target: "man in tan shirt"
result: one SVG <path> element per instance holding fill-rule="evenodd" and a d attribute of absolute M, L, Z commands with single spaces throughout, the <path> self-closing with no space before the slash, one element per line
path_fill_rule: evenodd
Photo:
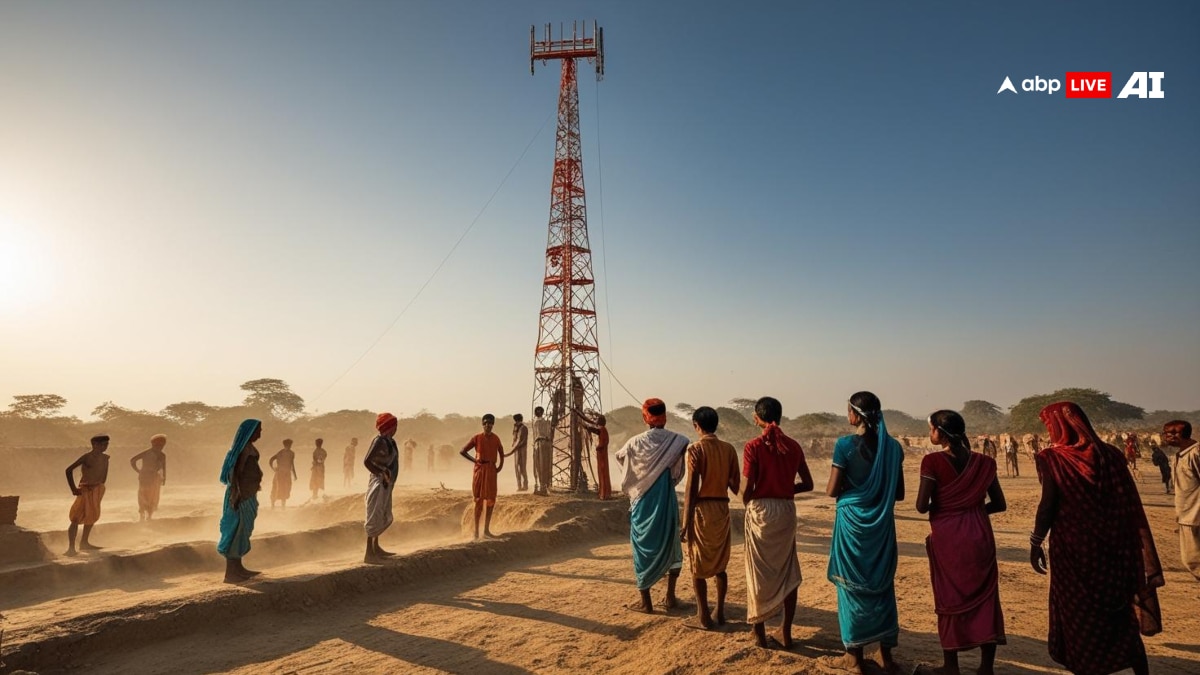
<path fill-rule="evenodd" d="M 1191 438 L 1192 428 L 1190 423 L 1180 420 L 1165 423 L 1162 434 L 1163 444 L 1179 449 L 1174 459 L 1173 472 L 1177 518 L 1180 535 L 1181 558 L 1186 569 L 1196 578 L 1200 580 L 1200 444 Z"/>
<path fill-rule="evenodd" d="M 716 576 L 717 596 L 715 625 L 725 625 L 724 607 L 728 584 L 726 571 L 731 549 L 731 536 L 728 492 L 738 493 L 741 478 L 737 455 L 732 445 L 717 438 L 718 414 L 712 407 L 702 406 L 694 411 L 692 421 L 700 440 L 687 447 L 687 489 L 684 505 L 684 519 L 681 538 L 686 543 L 698 608 L 697 617 L 701 628 L 713 629 L 714 620 L 709 610 L 706 579 Z"/>

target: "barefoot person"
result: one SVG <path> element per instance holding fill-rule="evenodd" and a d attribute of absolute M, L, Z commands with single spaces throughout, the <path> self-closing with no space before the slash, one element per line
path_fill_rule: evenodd
<path fill-rule="evenodd" d="M 745 506 L 744 534 L 747 587 L 747 623 L 751 623 L 757 645 L 763 648 L 778 646 L 788 650 L 792 647 L 791 629 L 796 607 L 798 587 L 802 578 L 797 556 L 795 494 L 813 490 L 814 484 L 801 446 L 777 426 L 782 418 L 782 407 L 779 400 L 765 396 L 756 402 L 752 420 L 763 432 L 745 445 L 743 452 L 743 471 L 746 481 L 743 499 Z M 767 638 L 765 621 L 783 609 L 780 638 Z"/>
<path fill-rule="evenodd" d="M 688 559 L 698 606 L 697 617 L 700 626 L 707 630 L 726 623 L 724 609 L 728 585 L 726 569 L 730 555 L 731 539 L 728 491 L 736 495 L 740 486 L 737 455 L 732 445 L 715 436 L 720 417 L 712 407 L 703 406 L 693 411 L 692 422 L 700 439 L 686 448 L 687 475 L 681 538 L 687 545 Z M 716 618 L 709 610 L 706 579 L 716 577 Z"/>
<path fill-rule="evenodd" d="M 1193 440 L 1191 423 L 1181 420 L 1175 420 L 1165 424 L 1162 434 L 1163 444 L 1177 449 L 1172 475 L 1174 484 L 1176 515 L 1180 535 L 1181 557 L 1184 566 L 1195 578 L 1200 579 L 1200 444 Z"/>
<path fill-rule="evenodd" d="M 509 454 L 514 456 L 514 469 L 518 491 L 529 491 L 527 470 L 528 450 L 528 439 L 529 429 L 523 422 L 523 416 L 520 412 L 513 415 L 514 423 L 512 449 Z"/>
<path fill-rule="evenodd" d="M 553 428 L 549 421 L 544 418 L 544 408 L 538 405 L 534 411 L 534 419 L 532 423 L 533 441 L 534 494 L 548 495 L 552 475 L 552 450 Z"/>
<path fill-rule="evenodd" d="M 163 450 L 168 438 L 162 434 L 157 434 L 150 438 L 151 447 L 130 459 L 130 465 L 138 475 L 139 485 L 138 495 L 139 521 L 152 519 L 153 514 L 158 508 L 161 492 L 161 487 L 165 485 L 166 475 L 166 458 Z M 139 468 L 138 461 L 142 462 Z"/>
<path fill-rule="evenodd" d="M 261 421 L 254 419 L 245 419 L 240 425 L 222 466 L 220 480 L 226 487 L 222 514 L 219 525 L 220 537 L 217 546 L 217 552 L 227 559 L 224 581 L 228 583 L 237 583 L 248 580 L 260 572 L 245 569 L 241 560 L 251 549 L 250 541 L 258 511 L 257 493 L 261 488 L 263 473 L 259 464 L 259 453 L 254 444 L 261 436 L 262 428 Z"/>
<path fill-rule="evenodd" d="M 596 469 L 598 489 L 598 499 L 607 500 L 611 498 L 611 481 L 608 458 L 609 433 L 606 426 L 606 419 L 604 415 L 597 415 L 594 419 L 581 412 L 580 417 L 581 423 L 585 430 L 597 436 L 595 451 Z"/>
<path fill-rule="evenodd" d="M 394 438 L 398 425 L 398 419 L 390 413 L 385 412 L 377 415 L 376 426 L 379 435 L 373 440 L 364 460 L 364 465 L 370 473 L 365 501 L 366 508 L 365 529 L 367 540 L 364 562 L 368 564 L 382 564 L 386 558 L 394 555 L 380 548 L 378 540 L 393 522 L 392 496 L 399 469 L 399 452 Z"/>
<path fill-rule="evenodd" d="M 903 452 L 899 443 L 888 435 L 879 400 L 872 392 L 857 392 L 850 398 L 847 415 L 849 423 L 858 428 L 855 434 L 839 438 L 835 446 L 826 494 L 837 499 L 827 577 L 837 588 L 839 625 L 846 655 L 836 664 L 854 673 L 865 673 L 864 646 L 879 642 L 885 671 L 900 672 L 891 652 L 897 646 L 899 629 L 894 581 L 898 557 L 893 504 L 904 499 L 905 489 L 902 470 Z"/>
<path fill-rule="evenodd" d="M 270 458 L 269 466 L 273 471 L 273 477 L 272 488 L 270 497 L 272 510 L 278 500 L 282 508 L 286 508 L 286 502 L 290 497 L 293 481 L 299 479 L 295 466 L 295 452 L 291 449 L 294 442 L 290 439 L 282 440 L 283 448 Z"/>
<path fill-rule="evenodd" d="M 350 487 L 352 483 L 354 474 L 354 465 L 356 458 L 358 440 L 356 437 L 351 439 L 350 444 L 345 448 L 343 458 L 343 487 Z"/>
<path fill-rule="evenodd" d="M 486 509 L 484 536 L 490 538 L 494 537 L 490 530 L 490 523 L 497 496 L 497 475 L 503 466 L 504 456 L 502 443 L 499 437 L 491 431 L 495 422 L 494 414 L 484 414 L 482 421 L 483 431 L 470 439 L 460 452 L 461 456 L 474 463 L 472 482 L 472 491 L 474 499 L 474 539 L 480 539 L 479 526 L 481 513 Z M 472 449 L 476 452 L 474 458 L 468 454 Z"/>
<path fill-rule="evenodd" d="M 1048 445 L 1036 455 L 1036 471 L 1042 483 L 1042 493 L 1030 542 L 1030 563 L 1036 573 L 1045 574 L 1047 557 L 1041 543 L 1050 535 L 1050 559 L 1054 565 L 1050 576 L 1048 650 L 1051 658 L 1075 674 L 1100 675 L 1131 668 L 1139 675 L 1150 672 L 1141 635 L 1154 635 L 1162 630 L 1156 588 L 1164 584 L 1162 571 L 1139 495 L 1121 450 L 1100 441 L 1084 412 L 1073 402 L 1058 402 L 1045 407 L 1039 414 L 1049 433 Z"/>
<path fill-rule="evenodd" d="M 403 470 L 408 474 L 412 473 L 414 454 L 418 444 L 414 439 L 408 438 L 403 445 Z"/>
<path fill-rule="evenodd" d="M 101 549 L 90 543 L 89 538 L 94 525 L 99 520 L 101 513 L 101 502 L 105 493 L 105 487 L 109 464 L 109 457 L 106 453 L 110 440 L 108 435 L 98 435 L 91 438 L 91 451 L 83 455 L 66 469 L 66 478 L 71 492 L 76 497 L 69 511 L 68 548 L 66 556 L 77 556 L 75 544 L 78 526 L 82 524 L 83 529 L 79 550 L 88 551 Z M 72 473 L 77 466 L 81 469 L 80 481 L 77 487 Z"/>
<path fill-rule="evenodd" d="M 317 438 L 315 441 L 315 448 L 312 454 L 312 464 L 309 487 L 312 494 L 310 501 L 314 502 L 318 500 L 318 493 L 325 490 L 325 466 L 328 453 L 323 447 L 323 439 Z"/>
<path fill-rule="evenodd" d="M 982 655 L 978 675 L 993 675 L 997 645 L 1006 643 L 1004 620 L 999 598 L 999 579 L 995 541 L 989 515 L 1006 511 L 1006 501 L 998 479 L 995 459 L 988 455 L 972 452 L 962 416 L 951 410 L 940 410 L 929 416 L 930 442 L 943 450 L 923 457 L 916 506 L 918 513 L 929 513 L 931 533 L 926 540 L 939 634 L 944 662 L 935 675 L 959 675 L 958 652 L 980 647 Z"/>
<path fill-rule="evenodd" d="M 669 576 L 664 606 L 670 610 L 678 605 L 675 589 L 682 566 L 682 548 L 679 536 L 680 522 L 675 486 L 683 477 L 685 455 L 689 440 L 685 436 L 666 430 L 666 405 L 661 399 L 651 398 L 643 402 L 642 413 L 648 430 L 631 438 L 616 454 L 616 459 L 624 468 L 622 491 L 630 498 L 630 533 L 634 571 L 641 601 L 628 608 L 647 613 L 653 612 L 650 588 L 665 575 Z"/>

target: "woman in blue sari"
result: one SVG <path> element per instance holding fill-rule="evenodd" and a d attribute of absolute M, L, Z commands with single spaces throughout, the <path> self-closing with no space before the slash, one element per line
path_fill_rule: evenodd
<path fill-rule="evenodd" d="M 220 538 L 217 545 L 217 551 L 228 560 L 224 581 L 228 583 L 239 583 L 247 580 L 260 573 L 245 568 L 242 564 L 242 558 L 250 549 L 250 539 L 258 511 L 257 493 L 261 488 L 263 473 L 259 464 L 259 453 L 253 443 L 261 437 L 262 427 L 260 420 L 248 419 L 241 423 L 221 468 L 220 481 L 227 486 L 220 523 Z"/>
<path fill-rule="evenodd" d="M 855 434 L 840 438 L 835 445 L 827 494 L 837 500 L 827 577 L 837 588 L 839 625 L 846 652 L 837 665 L 856 673 L 864 673 L 864 646 L 876 642 L 880 644 L 884 668 L 891 673 L 900 672 L 891 652 L 897 646 L 899 631 L 894 581 L 897 564 L 897 549 L 894 504 L 904 499 L 905 490 L 902 470 L 903 452 L 901 445 L 887 433 L 878 397 L 866 391 L 853 394 L 848 404 L 848 422 L 858 428 Z"/>

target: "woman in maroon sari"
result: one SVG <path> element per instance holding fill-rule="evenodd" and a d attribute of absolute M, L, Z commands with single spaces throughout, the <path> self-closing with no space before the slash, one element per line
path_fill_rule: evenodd
<path fill-rule="evenodd" d="M 933 672 L 943 675 L 959 675 L 958 652 L 980 647 L 982 655 L 979 675 L 992 675 L 997 645 L 1006 643 L 1003 615 L 999 601 L 996 547 L 989 514 L 1006 511 L 1006 501 L 998 480 L 995 459 L 971 450 L 963 418 L 952 410 L 939 410 L 929 417 L 930 441 L 944 450 L 923 457 L 916 507 L 919 513 L 930 513 L 931 535 L 926 539 L 940 639 L 945 663 Z"/>
<path fill-rule="evenodd" d="M 1048 533 L 1053 571 L 1050 578 L 1048 651 L 1052 658 L 1076 675 L 1105 675 L 1130 667 L 1139 675 L 1150 672 L 1141 635 L 1154 635 L 1162 630 L 1156 590 L 1163 582 L 1162 571 L 1140 498 L 1121 451 L 1101 441 L 1078 405 L 1065 401 L 1045 407 L 1039 415 L 1050 433 L 1050 445 L 1034 457 L 1043 491 L 1031 537 L 1030 563 L 1037 573 L 1046 574 L 1046 555 L 1041 546 Z"/>

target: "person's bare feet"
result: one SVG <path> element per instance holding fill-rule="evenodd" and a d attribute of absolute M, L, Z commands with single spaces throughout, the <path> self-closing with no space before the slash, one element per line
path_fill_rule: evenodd
<path fill-rule="evenodd" d="M 487 539 L 494 539 L 498 538 L 497 536 L 489 531 L 484 530 L 483 537 Z"/>
<path fill-rule="evenodd" d="M 793 639 L 789 636 L 781 635 L 776 639 L 779 645 L 780 644 L 782 649 L 786 650 L 790 650 L 794 645 Z"/>
<path fill-rule="evenodd" d="M 663 607 L 668 610 L 675 609 L 681 606 L 676 596 L 670 595 L 665 597 L 663 603 Z"/>
<path fill-rule="evenodd" d="M 847 672 L 856 675 L 866 675 L 865 668 L 865 663 L 861 663 L 852 655 L 847 653 L 839 656 L 827 656 L 821 657 L 816 660 L 817 665 L 825 672 L 835 672 L 840 673 Z"/>
<path fill-rule="evenodd" d="M 96 546 L 89 543 L 83 543 L 79 546 L 79 550 L 84 551 L 95 551 L 102 550 L 102 547 Z"/>
<path fill-rule="evenodd" d="M 717 610 L 715 617 L 715 625 L 722 626 L 726 625 L 726 619 L 723 610 Z"/>
<path fill-rule="evenodd" d="M 647 614 L 654 614 L 653 607 L 640 601 L 632 602 L 624 605 L 624 608 L 631 611 Z"/>
<path fill-rule="evenodd" d="M 74 557 L 78 556 L 78 552 L 73 548 L 67 550 L 64 554 L 64 556 L 70 557 Z"/>

